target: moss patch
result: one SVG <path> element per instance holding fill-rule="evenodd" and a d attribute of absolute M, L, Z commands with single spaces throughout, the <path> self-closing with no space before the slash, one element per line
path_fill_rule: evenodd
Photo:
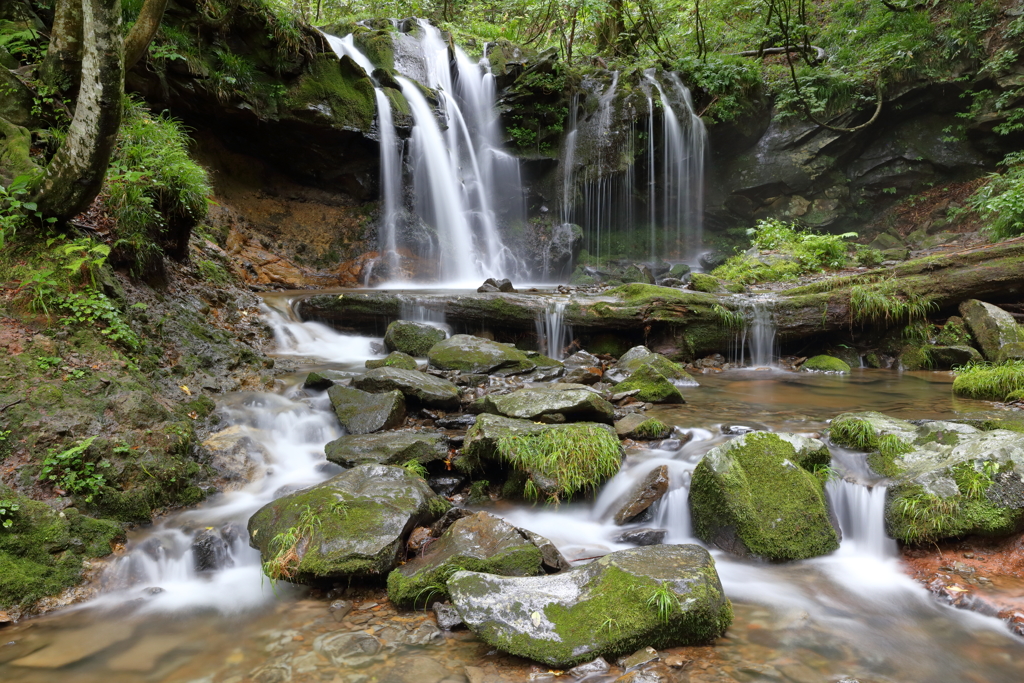
<path fill-rule="evenodd" d="M 1007 361 L 1001 364 L 975 363 L 959 368 L 952 388 L 955 395 L 970 398 L 995 401 L 1004 401 L 1011 392 L 1024 390 L 1024 361 Z"/>
<path fill-rule="evenodd" d="M 819 355 L 810 358 L 802 365 L 801 369 L 805 371 L 826 372 L 842 374 L 848 374 L 852 368 L 843 360 L 827 355 Z"/>
<path fill-rule="evenodd" d="M 367 131 L 371 129 L 375 112 L 375 98 L 372 82 L 355 63 L 346 57 L 339 62 L 334 56 L 325 54 L 317 56 L 310 61 L 307 71 L 289 95 L 291 108 L 314 110 L 321 112 L 330 118 L 334 124 L 341 127 Z"/>
<path fill-rule="evenodd" d="M 658 403 L 683 404 L 685 401 L 679 389 L 652 365 L 646 364 L 641 366 L 628 378 L 614 387 L 616 393 L 638 390 L 637 398 L 643 402 Z"/>

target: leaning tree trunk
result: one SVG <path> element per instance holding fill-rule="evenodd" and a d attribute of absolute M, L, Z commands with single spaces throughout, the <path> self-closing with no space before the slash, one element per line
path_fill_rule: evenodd
<path fill-rule="evenodd" d="M 52 87 L 58 87 L 64 90 L 73 90 L 77 85 L 80 73 L 82 56 L 83 26 L 83 13 L 82 0 L 57 0 L 55 8 L 54 20 L 46 56 L 40 68 L 40 75 L 43 82 Z"/>
<path fill-rule="evenodd" d="M 132 27 L 125 41 L 125 59 L 124 68 L 126 72 L 133 68 L 138 61 L 142 58 L 158 29 L 167 4 L 169 0 L 146 0 L 135 23 Z"/>
<path fill-rule="evenodd" d="M 70 219 L 86 208 L 100 191 L 115 143 L 122 115 L 124 45 L 121 30 L 121 0 L 81 0 L 83 20 L 83 52 L 79 95 L 73 119 L 66 139 L 48 165 L 36 188 L 35 199 L 43 215 L 61 220 Z"/>

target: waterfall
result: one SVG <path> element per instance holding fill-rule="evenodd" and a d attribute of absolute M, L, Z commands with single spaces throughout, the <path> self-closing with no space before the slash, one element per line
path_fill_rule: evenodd
<path fill-rule="evenodd" d="M 566 300 L 557 300 L 549 302 L 545 311 L 538 315 L 536 323 L 537 334 L 543 351 L 546 355 L 556 360 L 562 360 L 564 356 L 564 350 L 571 342 L 572 336 L 571 327 L 565 324 L 564 315 Z"/>
<path fill-rule="evenodd" d="M 851 545 L 858 552 L 875 557 L 884 558 L 895 557 L 897 553 L 897 542 L 886 534 L 884 519 L 886 499 L 886 487 L 877 485 L 869 487 L 843 480 L 833 480 L 828 483 L 827 489 L 832 508 L 838 518 L 843 535 L 843 546 Z"/>
<path fill-rule="evenodd" d="M 741 306 L 744 317 L 744 327 L 738 334 L 735 362 L 741 365 L 745 364 L 749 356 L 749 367 L 768 367 L 773 365 L 778 356 L 777 341 L 777 328 L 774 316 L 774 299 L 742 299 Z"/>

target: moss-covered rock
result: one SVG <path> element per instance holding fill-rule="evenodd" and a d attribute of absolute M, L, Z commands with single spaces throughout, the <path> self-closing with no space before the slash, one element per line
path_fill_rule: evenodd
<path fill-rule="evenodd" d="M 411 460 L 426 463 L 445 460 L 448 456 L 448 443 L 444 435 L 430 432 L 410 431 L 390 431 L 372 434 L 345 435 L 325 445 L 326 456 L 328 460 L 344 467 L 352 467 L 364 464 L 376 464 L 401 465 Z"/>
<path fill-rule="evenodd" d="M 641 440 L 654 440 L 668 438 L 672 431 L 672 427 L 655 418 L 647 416 L 641 413 L 631 413 L 614 424 L 617 433 L 620 437 Z"/>
<path fill-rule="evenodd" d="M 391 367 L 408 370 L 418 370 L 418 365 L 415 359 L 409 354 L 398 351 L 393 351 L 382 359 L 372 359 L 365 361 L 365 368 L 372 369 L 387 367 Z"/>
<path fill-rule="evenodd" d="M 698 382 L 680 365 L 657 353 L 651 351 L 644 346 L 637 346 L 632 348 L 620 357 L 614 368 L 609 371 L 608 378 L 614 381 L 622 381 L 629 377 L 643 366 L 651 366 L 672 383 L 682 386 L 697 386 Z"/>
<path fill-rule="evenodd" d="M 570 498 L 580 491 L 593 490 L 618 471 L 622 456 L 619 440 L 610 426 L 592 423 L 544 425 L 529 421 L 487 414 L 480 416 L 467 433 L 463 448 L 463 456 L 457 464 L 464 469 L 476 466 L 484 459 L 511 466 L 527 475 L 524 493 L 528 498 L 544 497 L 554 500 Z"/>
<path fill-rule="evenodd" d="M 931 362 L 931 369 L 938 370 L 947 370 L 974 362 L 981 362 L 983 358 L 976 348 L 965 345 L 945 346 L 939 345 L 928 346 L 928 355 Z"/>
<path fill-rule="evenodd" d="M 652 365 L 642 365 L 625 380 L 616 385 L 615 391 L 619 393 L 637 390 L 636 398 L 644 402 L 657 403 L 682 404 L 686 402 L 676 385 L 663 375 Z"/>
<path fill-rule="evenodd" d="M 358 389 L 373 393 L 389 392 L 395 390 L 399 391 L 408 399 L 423 406 L 448 410 L 458 409 L 460 402 L 460 393 L 457 387 L 447 380 L 414 370 L 410 370 L 391 367 L 371 369 L 364 375 L 354 380 L 353 384 Z"/>
<path fill-rule="evenodd" d="M 695 533 L 704 541 L 741 556 L 751 555 L 774 561 L 783 561 L 809 558 L 832 552 L 839 547 L 839 533 L 831 518 L 824 490 L 824 477 L 811 472 L 830 464 L 830 455 L 824 444 L 818 440 L 794 435 L 754 432 L 740 437 L 709 451 L 694 470 L 690 491 L 690 501 Z"/>
<path fill-rule="evenodd" d="M 488 413 L 541 422 L 552 423 L 574 422 L 578 421 L 611 423 L 614 417 L 614 407 L 597 393 L 588 389 L 557 390 L 553 388 L 543 387 L 521 389 L 505 395 L 488 395 L 477 401 L 472 405 L 473 412 Z"/>
<path fill-rule="evenodd" d="M 696 291 L 708 293 L 720 293 L 725 291 L 724 282 L 710 275 L 703 273 L 691 273 L 691 287 Z"/>
<path fill-rule="evenodd" d="M 843 374 L 848 374 L 851 368 L 844 360 L 827 355 L 820 355 L 809 358 L 805 361 L 801 367 L 802 371 L 825 372 Z"/>
<path fill-rule="evenodd" d="M 647 646 L 660 648 L 707 643 L 723 635 L 732 620 L 732 606 L 725 596 L 712 559 L 706 550 L 694 545 L 663 545 L 617 551 L 587 565 L 547 577 L 505 577 L 473 572 L 458 572 L 447 582 L 452 601 L 467 627 L 487 644 L 509 653 L 562 668 L 602 656 L 610 659 Z"/>
<path fill-rule="evenodd" d="M 341 424 L 349 434 L 364 434 L 400 426 L 404 420 L 406 412 L 404 396 L 401 391 L 395 390 L 374 394 L 352 388 L 335 385 L 328 389 L 328 395 Z"/>
<path fill-rule="evenodd" d="M 55 511 L 44 503 L 16 495 L 11 490 L 0 488 L 0 501 L 7 501 L 6 512 L 0 521 L 11 521 L 11 527 L 0 527 L 0 610 L 18 606 L 25 607 L 44 597 L 57 594 L 81 581 L 83 559 L 108 555 L 112 550 L 112 541 L 124 536 L 121 526 L 108 520 L 98 520 L 82 515 L 76 508 L 68 508 L 61 512 Z M 18 510 L 13 510 L 10 504 L 18 505 Z"/>
<path fill-rule="evenodd" d="M 384 465 L 360 465 L 313 487 L 283 496 L 258 510 L 248 521 L 250 545 L 260 551 L 266 573 L 272 577 L 303 583 L 351 577 L 382 577 L 395 567 L 399 560 L 408 535 L 414 527 L 431 523 L 447 510 L 449 504 L 437 497 L 424 480 L 404 468 Z"/>
<path fill-rule="evenodd" d="M 287 94 L 287 104 L 296 114 L 314 117 L 326 117 L 333 126 L 354 130 L 369 131 L 372 126 L 375 113 L 375 97 L 372 81 L 356 63 L 346 56 L 339 60 L 334 54 L 319 54 L 309 60 L 306 70 L 297 83 Z"/>
<path fill-rule="evenodd" d="M 351 380 L 352 374 L 344 371 L 325 370 L 309 372 L 303 384 L 303 388 L 316 391 L 325 391 L 339 382 Z"/>
<path fill-rule="evenodd" d="M 428 359 L 433 366 L 443 370 L 457 370 L 463 373 L 484 373 L 504 376 L 527 372 L 536 368 L 537 364 L 528 357 L 527 353 L 512 346 L 468 335 L 459 334 L 433 345 L 428 354 Z"/>
<path fill-rule="evenodd" d="M 960 313 L 985 359 L 992 361 L 999 361 L 999 352 L 1004 345 L 1024 341 L 1024 337 L 1014 318 L 1001 308 L 975 299 L 971 299 L 960 303 Z"/>
<path fill-rule="evenodd" d="M 984 400 L 1003 401 L 1015 391 L 1024 390 L 1024 362 L 1015 361 L 1001 364 L 989 365 L 981 364 L 960 368 L 953 383 L 952 390 L 955 395 Z"/>
<path fill-rule="evenodd" d="M 384 337 L 384 344 L 389 351 L 399 351 L 411 356 L 424 357 L 434 345 L 446 338 L 445 330 L 423 323 L 411 321 L 399 320 L 389 324 Z"/>
<path fill-rule="evenodd" d="M 388 597 L 394 604 L 405 607 L 425 606 L 435 599 L 448 599 L 446 580 L 457 571 L 465 570 L 504 576 L 534 576 L 543 573 L 541 551 L 514 526 L 486 512 L 479 512 L 455 522 L 420 555 L 392 571 L 387 580 Z"/>

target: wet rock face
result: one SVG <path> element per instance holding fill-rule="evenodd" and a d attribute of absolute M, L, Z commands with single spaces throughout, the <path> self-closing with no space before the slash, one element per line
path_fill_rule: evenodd
<path fill-rule="evenodd" d="M 615 423 L 616 432 L 621 437 L 639 440 L 656 440 L 665 439 L 671 435 L 672 428 L 659 420 L 640 413 L 631 413 Z"/>
<path fill-rule="evenodd" d="M 663 465 L 651 470 L 646 477 L 639 481 L 617 500 L 611 507 L 615 524 L 622 525 L 627 523 L 643 513 L 654 503 L 662 498 L 669 488 L 669 475 L 667 466 Z"/>
<path fill-rule="evenodd" d="M 672 383 L 687 386 L 697 386 L 698 382 L 683 369 L 683 367 L 660 354 L 651 351 L 642 345 L 632 348 L 620 357 L 614 368 L 608 372 L 608 377 L 614 381 L 620 382 L 630 377 L 643 366 L 650 366 Z"/>
<path fill-rule="evenodd" d="M 446 336 L 444 330 L 422 323 L 411 321 L 393 321 L 388 327 L 384 337 L 384 344 L 389 351 L 398 351 L 416 357 L 424 357 L 435 344 L 444 340 Z"/>
<path fill-rule="evenodd" d="M 401 391 L 396 390 L 375 394 L 348 387 L 332 386 L 328 391 L 328 395 L 341 424 L 349 434 L 365 434 L 396 427 L 402 424 L 405 418 L 405 400 Z"/>
<path fill-rule="evenodd" d="M 611 423 L 614 417 L 614 407 L 594 391 L 583 389 L 573 389 L 562 391 L 545 387 L 539 388 L 521 389 L 506 395 L 488 395 L 476 402 L 472 407 L 476 411 L 542 422 L 556 423 L 582 421 Z"/>
<path fill-rule="evenodd" d="M 468 335 L 458 334 L 434 345 L 427 354 L 431 365 L 442 370 L 457 370 L 463 373 L 474 373 L 495 374 L 501 376 L 518 374 L 530 371 L 537 367 L 537 363 L 533 362 L 526 353 L 511 346 Z"/>
<path fill-rule="evenodd" d="M 686 402 L 676 385 L 667 378 L 652 365 L 641 365 L 638 369 L 631 373 L 628 378 L 616 385 L 616 392 L 620 394 L 636 391 L 635 397 L 639 400 L 651 403 L 682 404 Z"/>
<path fill-rule="evenodd" d="M 262 476 L 262 465 L 270 460 L 266 449 L 250 436 L 246 428 L 236 425 L 210 435 L 202 444 L 210 454 L 210 464 L 225 480 L 222 490 L 227 491 L 236 490 Z"/>
<path fill-rule="evenodd" d="M 584 566 L 550 576 L 534 577 L 505 577 L 466 571 L 455 573 L 447 584 L 454 604 L 467 627 L 485 642 L 506 652 L 558 667 L 568 667 L 600 657 L 608 658 L 628 654 L 646 645 L 659 648 L 704 643 L 720 636 L 732 621 L 732 607 L 724 594 L 712 559 L 705 549 L 692 545 L 663 545 L 614 552 Z M 665 605 L 660 614 L 657 604 Z"/>
<path fill-rule="evenodd" d="M 828 450 L 821 441 L 795 435 L 755 432 L 737 438 L 708 452 L 694 471 L 690 491 L 690 504 L 695 533 L 704 541 L 741 556 L 750 555 L 774 561 L 804 559 L 832 552 L 839 547 L 839 533 L 831 518 L 824 489 L 824 476 L 815 476 L 811 471 L 817 466 L 827 466 L 831 460 Z"/>
<path fill-rule="evenodd" d="M 458 409 L 460 402 L 460 393 L 457 387 L 447 380 L 414 370 L 410 370 L 393 367 L 382 367 L 371 370 L 353 382 L 354 386 L 361 390 L 373 393 L 389 392 L 395 390 L 399 391 L 407 398 L 415 401 L 424 406 L 448 410 Z"/>
<path fill-rule="evenodd" d="M 444 512 L 448 504 L 437 497 L 424 480 L 400 467 L 381 465 L 360 465 L 344 472 L 321 484 L 281 497 L 257 511 L 249 520 L 248 529 L 251 546 L 258 549 L 264 562 L 280 561 L 292 551 L 295 557 L 286 566 L 289 580 L 302 583 L 350 577 L 382 577 L 398 563 L 407 535 L 417 526 L 430 523 Z M 291 539 L 282 542 L 285 534 L 298 539 L 292 546 Z"/>
<path fill-rule="evenodd" d="M 960 304 L 960 312 L 986 360 L 997 361 L 1008 359 L 1000 353 L 1003 347 L 1024 341 L 1024 335 L 1012 316 L 1001 308 L 972 298 Z M 1015 352 L 1016 348 L 1007 350 Z"/>
<path fill-rule="evenodd" d="M 443 587 L 446 578 L 457 569 L 461 569 L 505 576 L 531 576 L 543 573 L 541 551 L 516 528 L 499 518 L 483 511 L 457 520 L 435 541 L 428 546 L 424 553 L 392 571 L 388 578 L 388 597 L 396 605 L 411 607 L 419 600 L 425 604 L 428 598 L 445 597 Z"/>
<path fill-rule="evenodd" d="M 382 359 L 370 359 L 365 362 L 365 366 L 369 369 L 373 369 L 385 367 L 393 367 L 408 370 L 417 370 L 418 366 L 414 358 L 409 354 L 398 351 L 393 351 Z"/>
<path fill-rule="evenodd" d="M 381 433 L 352 435 L 345 435 L 327 444 L 325 448 L 326 456 L 329 461 L 345 467 L 353 467 L 364 464 L 402 465 L 412 459 L 424 463 L 445 459 L 448 455 L 448 447 L 447 440 L 443 435 L 429 432 L 389 431 Z"/>

